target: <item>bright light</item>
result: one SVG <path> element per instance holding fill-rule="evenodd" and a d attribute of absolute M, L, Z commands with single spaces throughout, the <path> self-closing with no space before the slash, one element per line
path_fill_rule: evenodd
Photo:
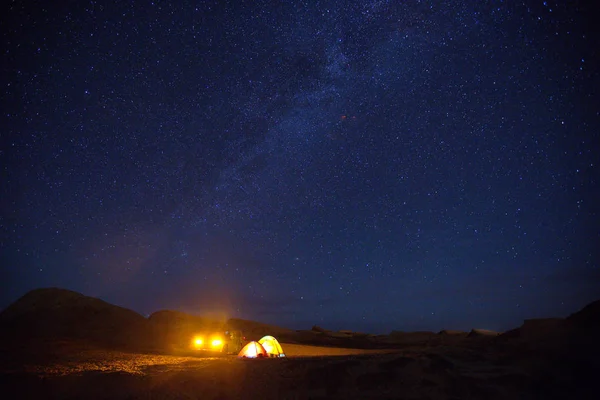
<path fill-rule="evenodd" d="M 269 341 L 265 341 L 262 345 L 269 354 L 274 353 L 276 352 L 272 351 L 275 349 Z"/>
<path fill-rule="evenodd" d="M 212 345 L 213 347 L 217 347 L 222 345 L 222 341 L 218 339 L 216 339 L 212 341 Z"/>
<path fill-rule="evenodd" d="M 194 344 L 197 346 L 201 346 L 203 343 L 203 342 L 202 338 L 195 338 L 194 340 Z"/>

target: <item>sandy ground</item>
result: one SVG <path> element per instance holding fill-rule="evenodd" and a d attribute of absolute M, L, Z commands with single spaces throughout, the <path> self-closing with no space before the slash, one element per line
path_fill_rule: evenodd
<path fill-rule="evenodd" d="M 286 356 L 291 357 L 298 357 L 307 356 L 311 357 L 316 356 L 342 356 L 355 355 L 376 354 L 380 354 L 393 352 L 396 350 L 376 350 L 360 349 L 340 348 L 316 346 L 293 344 L 287 344 L 283 344 Z"/>
<path fill-rule="evenodd" d="M 234 356 L 202 357 L 183 357 L 154 354 L 139 354 L 95 349 L 54 347 L 44 354 L 3 353 L 0 365 L 0 393 L 9 393 L 11 399 L 330 399 L 529 399 L 596 398 L 574 381 L 571 373 L 574 365 L 563 365 L 561 369 L 543 369 L 546 361 L 536 356 L 508 355 L 503 352 L 457 346 L 415 347 L 399 350 L 372 350 L 331 348 L 283 343 L 283 347 L 288 357 L 276 359 L 240 359 Z"/>
<path fill-rule="evenodd" d="M 78 375 L 95 372 L 110 373 L 116 372 L 137 375 L 143 375 L 155 370 L 175 371 L 186 370 L 196 368 L 203 368 L 207 365 L 211 365 L 235 362 L 238 358 L 233 355 L 216 355 L 178 356 L 151 354 L 140 354 L 115 351 L 107 351 L 96 349 L 84 349 L 73 353 L 59 356 L 55 354 L 43 359 L 36 358 L 22 364 L 14 361 L 11 365 L 5 365 L 2 371 L 4 373 L 26 373 L 48 378 L 57 376 Z M 388 353 L 392 350 L 372 350 L 337 348 L 292 344 L 284 344 L 287 358 L 360 355 Z"/>

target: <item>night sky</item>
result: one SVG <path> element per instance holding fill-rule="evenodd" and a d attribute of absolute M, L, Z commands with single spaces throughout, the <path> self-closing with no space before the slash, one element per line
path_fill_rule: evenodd
<path fill-rule="evenodd" d="M 252 319 L 302 330 L 317 324 L 327 328 L 369 331 L 463 329 L 475 327 L 503 330 L 520 325 L 525 317 L 566 316 L 600 297 L 599 133 L 600 129 L 600 43 L 592 9 L 582 2 L 534 1 L 183 1 L 38 1 L 10 1 L 2 5 L 1 140 L 1 309 L 34 287 L 64 287 L 147 314 L 165 308 L 194 313 Z"/>

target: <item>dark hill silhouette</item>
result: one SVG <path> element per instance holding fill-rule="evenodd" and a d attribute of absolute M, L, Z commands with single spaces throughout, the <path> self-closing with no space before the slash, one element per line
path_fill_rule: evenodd
<path fill-rule="evenodd" d="M 596 371 L 600 370 L 600 358 L 597 357 L 600 353 L 600 300 L 589 304 L 579 311 L 572 314 L 565 319 L 564 324 L 564 329 L 566 332 L 568 346 L 566 347 L 577 353 L 581 353 L 593 363 Z"/>
<path fill-rule="evenodd" d="M 113 305 L 102 300 L 86 296 L 73 291 L 56 288 L 44 288 L 30 291 L 0 313 L 0 324 L 3 341 L 37 344 L 50 340 L 76 340 L 103 347 L 131 350 L 146 350 L 156 348 L 158 336 L 155 327 L 143 316 L 131 310 Z"/>
<path fill-rule="evenodd" d="M 590 330 L 596 332 L 600 331 L 600 299 L 587 305 L 579 311 L 572 314 L 566 318 L 566 323 L 569 325 L 578 329 L 583 329 Z"/>
<path fill-rule="evenodd" d="M 558 345 L 566 348 L 566 345 L 580 347 L 598 342 L 597 337 L 600 337 L 600 301 L 596 301 L 587 305 L 580 310 L 570 315 L 566 318 L 550 318 L 526 319 L 520 327 L 508 331 L 501 335 L 502 338 L 507 339 L 518 338 L 539 345 Z"/>
<path fill-rule="evenodd" d="M 522 325 L 506 332 L 501 335 L 502 339 L 509 338 L 535 339 L 548 335 L 561 329 L 564 324 L 565 320 L 564 318 L 538 318 L 536 319 L 526 319 Z"/>

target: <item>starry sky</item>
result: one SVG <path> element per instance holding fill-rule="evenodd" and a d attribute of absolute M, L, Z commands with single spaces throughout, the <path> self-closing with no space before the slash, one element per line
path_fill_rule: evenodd
<path fill-rule="evenodd" d="M 600 230 L 598 149 L 600 126 L 599 37 L 591 8 L 586 2 L 530 1 L 333 1 L 9 1 L 2 5 L 1 144 L 1 305 L 2 309 L 30 289 L 61 286 L 147 314 L 165 308 L 206 315 L 252 319 L 298 329 L 309 329 L 314 323 L 332 329 L 352 329 L 378 333 L 400 330 L 469 329 L 473 327 L 503 330 L 520 325 L 524 318 L 566 315 L 600 297 Z"/>

